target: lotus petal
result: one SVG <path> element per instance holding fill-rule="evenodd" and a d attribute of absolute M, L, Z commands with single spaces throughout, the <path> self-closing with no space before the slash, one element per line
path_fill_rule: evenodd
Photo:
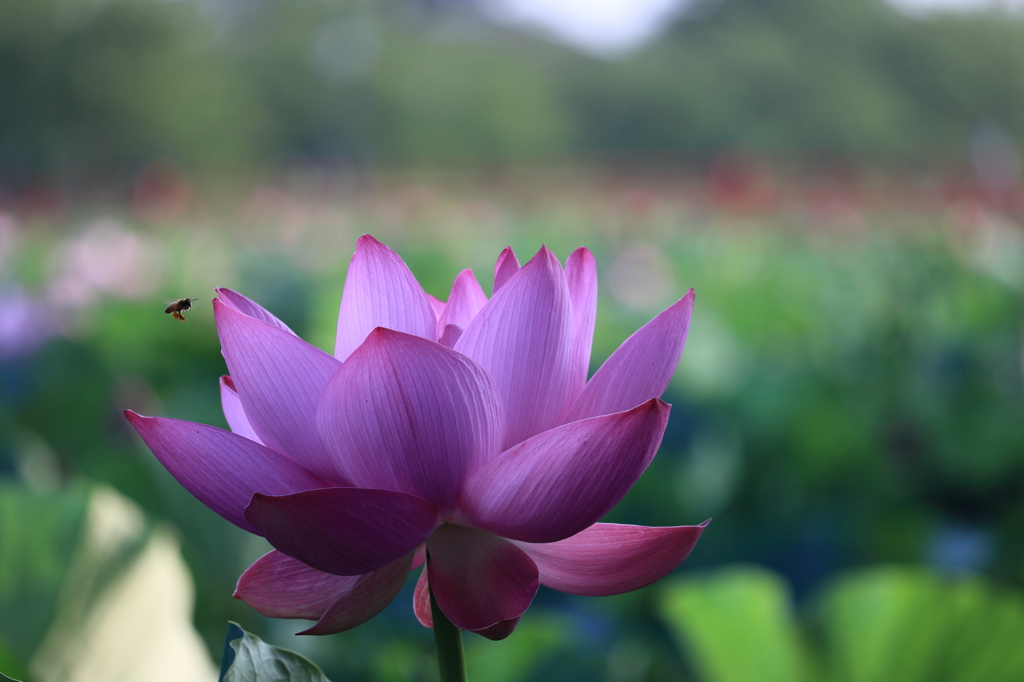
<path fill-rule="evenodd" d="M 567 260 L 564 272 L 573 308 L 574 330 L 569 387 L 566 406 L 570 405 L 583 389 L 587 381 L 596 316 L 598 285 L 595 259 L 589 249 L 582 247 L 572 253 Z"/>
<path fill-rule="evenodd" d="M 438 343 L 452 349 L 464 332 L 464 328 L 454 324 L 447 324 L 439 334 Z"/>
<path fill-rule="evenodd" d="M 220 378 L 220 389 L 222 408 L 227 422 L 232 432 L 254 441 L 262 444 L 248 420 L 233 382 L 230 376 L 225 375 Z"/>
<path fill-rule="evenodd" d="M 627 339 L 608 359 L 589 381 L 574 403 L 563 421 L 568 422 L 627 410 L 652 398 L 659 398 L 665 391 L 675 371 L 684 347 L 692 312 L 694 294 L 692 288 L 689 293 Z"/>
<path fill-rule="evenodd" d="M 521 615 L 517 617 L 505 620 L 483 629 L 473 630 L 473 632 L 493 641 L 499 641 L 508 637 L 515 629 L 521 619 Z"/>
<path fill-rule="evenodd" d="M 496 261 L 492 293 L 492 297 L 520 268 L 520 264 L 512 248 L 507 246 L 501 253 Z"/>
<path fill-rule="evenodd" d="M 667 575 L 686 559 L 708 522 L 697 526 L 657 527 L 597 523 L 575 535 L 557 542 L 543 544 L 517 543 L 534 561 L 539 570 L 541 584 L 560 591 L 583 596 L 606 596 L 619 594 L 642 588 Z"/>
<path fill-rule="evenodd" d="M 421 625 L 428 628 L 433 628 L 433 615 L 430 602 L 429 589 L 428 571 L 424 569 L 421 573 L 414 590 L 413 601 L 414 612 Z M 521 616 L 501 621 L 491 626 L 482 629 L 469 630 L 494 641 L 506 638 L 513 632 L 521 617 Z"/>
<path fill-rule="evenodd" d="M 446 303 L 433 296 L 434 295 L 427 294 L 428 300 L 435 314 L 435 317 L 439 319 L 444 310 Z"/>
<path fill-rule="evenodd" d="M 282 321 L 261 306 L 245 296 L 228 288 L 217 288 L 215 290 L 221 302 L 229 307 L 253 318 L 276 327 L 294 335 L 296 334 Z"/>
<path fill-rule="evenodd" d="M 622 498 L 647 467 L 658 449 L 671 408 L 659 400 L 654 399 L 629 411 L 571 423 L 540 434 L 503 453 L 468 479 L 459 506 L 464 518 L 472 525 L 504 537 L 527 542 L 554 542 L 575 535 L 596 522 Z"/>
<path fill-rule="evenodd" d="M 500 399 L 492 381 L 483 369 L 464 356 L 438 344 L 380 327 L 375 330 L 328 383 L 319 407 L 317 423 L 322 441 L 340 468 L 338 473 L 359 486 L 401 491 L 430 502 L 443 512 L 454 509 L 464 480 L 470 469 L 498 455 L 502 426 Z"/>
<path fill-rule="evenodd" d="M 438 605 L 452 623 L 463 629 L 480 630 L 522 615 L 531 603 L 538 589 L 537 569 L 527 554 L 510 542 L 482 531 L 452 524 L 442 524 L 429 538 L 427 544 L 428 557 L 427 566 L 428 579 Z"/>
<path fill-rule="evenodd" d="M 297 618 L 318 620 L 335 601 L 352 591 L 358 582 L 362 579 L 363 575 L 341 576 L 319 571 L 277 550 L 272 550 L 258 560 L 244 572 L 239 579 L 233 596 L 244 601 L 262 615 L 277 618 Z"/>
<path fill-rule="evenodd" d="M 339 315 L 335 355 L 340 360 L 345 360 L 356 350 L 374 328 L 383 327 L 437 341 L 436 318 L 433 307 L 421 286 L 402 259 L 393 251 L 369 235 L 363 235 L 358 241 L 356 251 L 351 260 L 343 292 Z"/>
<path fill-rule="evenodd" d="M 336 485 L 345 485 L 346 481 L 339 479 L 316 433 L 315 424 L 316 407 L 327 381 L 342 366 L 339 361 L 288 332 L 244 314 L 215 299 L 214 312 L 225 359 L 248 421 L 262 443 L 275 450 L 285 454 Z"/>
<path fill-rule="evenodd" d="M 254 493 L 260 492 L 272 495 L 281 495 L 328 486 L 328 483 L 287 457 L 239 435 L 207 425 L 165 418 L 145 417 L 128 410 L 125 415 L 157 458 L 179 483 L 210 509 L 229 521 L 250 532 L 263 534 L 244 517 L 244 511 Z"/>
<path fill-rule="evenodd" d="M 437 509 L 422 500 L 399 492 L 361 488 L 326 488 L 279 496 L 255 494 L 245 510 L 245 516 L 275 548 L 315 569 L 337 575 L 356 575 L 373 571 L 414 551 L 426 538 L 437 524 Z"/>
<path fill-rule="evenodd" d="M 483 290 L 477 281 L 471 269 L 465 269 L 455 279 L 446 305 L 438 320 L 438 338 L 440 343 L 449 347 L 453 346 L 458 337 L 488 300 Z M 458 336 L 452 333 L 445 334 L 446 330 L 450 325 L 459 328 Z"/>
<path fill-rule="evenodd" d="M 433 621 L 432 610 L 430 602 L 428 572 L 425 567 L 418 579 L 414 590 L 413 601 L 414 613 L 419 621 L 424 627 L 433 628 Z"/>
<path fill-rule="evenodd" d="M 514 275 L 477 314 L 455 345 L 455 349 L 481 364 L 494 379 L 506 410 L 506 425 L 503 448 L 507 448 L 557 424 L 564 410 L 569 388 L 574 326 L 569 292 L 558 260 L 548 249 L 542 248 L 535 257 Z"/>
<path fill-rule="evenodd" d="M 411 553 L 375 571 L 360 576 L 353 589 L 333 603 L 314 626 L 296 634 L 317 635 L 326 635 L 344 631 L 355 627 L 371 619 L 385 609 L 401 591 L 409 572 Z"/>

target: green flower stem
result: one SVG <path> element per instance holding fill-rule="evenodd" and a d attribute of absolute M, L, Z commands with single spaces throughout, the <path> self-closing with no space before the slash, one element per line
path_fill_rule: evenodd
<path fill-rule="evenodd" d="M 462 636 L 462 630 L 453 624 L 438 606 L 431 587 L 430 597 L 435 643 L 437 649 L 438 661 L 441 682 L 466 682 L 467 678 Z"/>

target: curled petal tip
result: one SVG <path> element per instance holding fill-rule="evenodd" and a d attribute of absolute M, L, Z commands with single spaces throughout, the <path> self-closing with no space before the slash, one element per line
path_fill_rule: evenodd
<path fill-rule="evenodd" d="M 572 252 L 571 256 L 576 254 L 580 254 L 580 256 L 589 260 L 595 260 L 593 254 L 589 248 L 585 246 L 580 246 Z"/>
<path fill-rule="evenodd" d="M 368 233 L 365 233 L 359 237 L 357 241 L 357 250 L 362 247 L 367 246 L 383 246 L 382 242 L 381 242 L 374 237 Z"/>
<path fill-rule="evenodd" d="M 698 525 L 699 528 L 705 528 L 709 525 L 712 520 L 712 518 L 708 518 L 706 521 Z"/>
<path fill-rule="evenodd" d="M 671 410 L 671 405 L 657 397 L 650 399 L 636 408 L 637 412 L 645 410 L 652 412 L 660 412 L 662 411 L 667 412 Z"/>
<path fill-rule="evenodd" d="M 561 264 L 557 257 L 546 245 L 542 245 L 538 251 L 535 257 L 541 257 L 545 259 L 550 263 L 558 264 L 556 265 L 561 269 Z"/>
<path fill-rule="evenodd" d="M 381 342 L 390 341 L 400 336 L 412 336 L 384 326 L 378 326 L 373 329 L 367 337 L 364 343 L 368 341 Z"/>

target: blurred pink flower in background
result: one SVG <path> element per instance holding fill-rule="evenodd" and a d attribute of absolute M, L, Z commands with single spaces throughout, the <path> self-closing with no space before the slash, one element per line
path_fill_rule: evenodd
<path fill-rule="evenodd" d="M 620 500 L 649 465 L 661 441 L 671 407 L 660 400 L 682 353 L 692 309 L 692 291 L 634 334 L 587 380 L 597 301 L 596 265 L 588 249 L 575 250 L 564 266 L 544 247 L 522 268 L 511 249 L 503 251 L 495 267 L 493 295 L 489 300 L 469 269 L 458 274 L 446 303 L 427 295 L 399 256 L 370 236 L 363 236 L 351 261 L 341 303 L 334 356 L 305 343 L 273 315 L 235 291 L 220 289 L 213 310 L 230 375 L 221 379 L 222 406 L 233 433 L 205 425 L 126 413 L 150 448 L 177 480 L 208 507 L 245 530 L 264 536 L 274 548 L 241 576 L 235 595 L 266 616 L 317 620 L 305 634 L 327 634 L 352 628 L 379 613 L 398 594 L 409 572 L 427 561 L 413 598 L 416 615 L 431 626 L 428 584 L 441 610 L 455 625 L 497 640 L 510 634 L 542 585 L 569 593 L 594 596 L 618 594 L 646 586 L 676 568 L 688 555 L 705 526 L 651 527 L 597 523 Z"/>

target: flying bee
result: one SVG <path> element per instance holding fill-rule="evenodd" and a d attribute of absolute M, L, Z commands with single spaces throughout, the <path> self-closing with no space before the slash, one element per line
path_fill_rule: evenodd
<path fill-rule="evenodd" d="M 165 314 L 172 314 L 175 320 L 185 321 L 185 318 L 182 313 L 190 309 L 193 301 L 198 300 L 191 298 L 182 298 L 168 305 L 165 309 Z"/>

